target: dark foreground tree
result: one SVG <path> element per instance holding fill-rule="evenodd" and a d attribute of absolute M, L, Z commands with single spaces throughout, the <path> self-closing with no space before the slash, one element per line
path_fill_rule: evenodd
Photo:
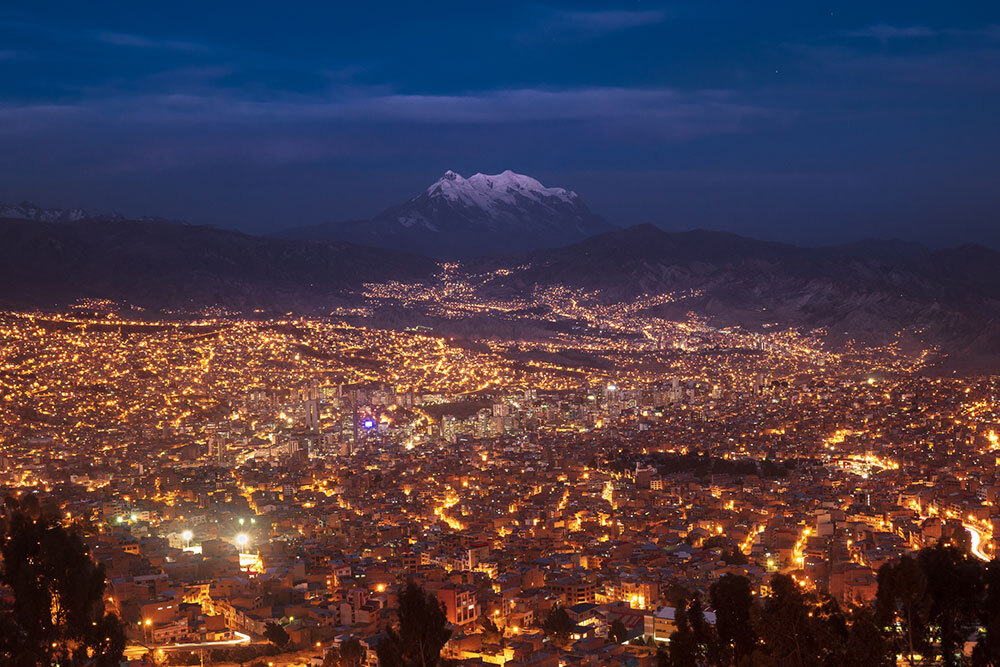
<path fill-rule="evenodd" d="M 286 630 L 278 623 L 271 621 L 266 624 L 263 635 L 270 643 L 279 648 L 283 648 L 291 640 Z"/>
<path fill-rule="evenodd" d="M 723 667 L 738 666 L 746 658 L 750 656 L 756 643 L 756 637 L 751 624 L 751 610 L 753 606 L 753 597 L 750 582 L 745 576 L 726 574 L 711 586 L 709 593 L 711 604 L 716 614 L 716 628 L 719 644 L 719 664 Z"/>
<path fill-rule="evenodd" d="M 964 664 L 962 654 L 965 640 L 981 625 L 989 632 L 990 627 L 988 590 L 984 583 L 987 573 L 980 562 L 955 546 L 940 544 L 920 551 L 915 557 L 903 556 L 897 563 L 884 565 L 878 573 L 877 620 L 879 627 L 890 629 L 889 639 L 894 647 L 911 665 L 922 664 L 918 658 L 938 660 L 945 666 Z M 984 660 L 988 653 L 994 651 L 995 631 L 991 637 L 988 633 L 975 659 Z"/>
<path fill-rule="evenodd" d="M 754 664 L 781 665 L 791 667 L 811 667 L 823 664 L 824 648 L 817 634 L 814 612 L 792 578 L 782 574 L 775 574 L 771 581 L 772 592 L 755 611 L 754 623 L 755 629 L 763 643 L 754 650 Z"/>
<path fill-rule="evenodd" d="M 91 665 L 98 667 L 117 665 L 123 653 L 125 642 L 122 624 L 114 614 L 105 613 L 104 604 L 105 577 L 103 568 L 92 561 L 79 537 L 39 511 L 37 501 L 30 495 L 23 503 L 9 497 L 5 499 L 0 517 L 0 583 L 12 592 L 12 601 L 0 607 L 0 663 L 14 667 L 56 664 L 64 666 Z"/>
<path fill-rule="evenodd" d="M 451 635 L 451 631 L 446 627 L 447 619 L 443 605 L 433 594 L 427 593 L 411 580 L 399 595 L 398 627 L 388 631 L 386 639 L 379 643 L 377 650 L 380 665 L 384 667 L 433 667 L 439 664 L 441 651 Z"/>
<path fill-rule="evenodd" d="M 928 584 L 927 589 L 931 599 L 930 622 L 936 627 L 937 653 L 945 667 L 964 664 L 963 650 L 965 640 L 976 632 L 983 599 L 984 568 L 980 562 L 958 547 L 939 544 L 932 548 L 920 550 L 918 560 L 924 571 Z"/>
<path fill-rule="evenodd" d="M 676 629 L 671 635 L 669 645 L 670 664 L 675 667 L 696 667 L 707 664 L 718 665 L 718 643 L 715 632 L 705 619 L 700 597 L 696 595 L 689 598 L 679 600 L 675 608 L 675 621 Z"/>
<path fill-rule="evenodd" d="M 976 667 L 1000 667 L 1000 561 L 994 560 L 987 565 L 984 573 L 985 587 L 985 594 L 982 607 L 979 612 L 979 619 L 983 632 L 973 651 L 972 664 Z"/>
<path fill-rule="evenodd" d="M 890 640 L 895 650 L 904 657 L 911 666 L 916 664 L 917 656 L 928 652 L 927 626 L 932 602 L 927 589 L 927 581 L 922 568 L 915 558 L 903 556 L 898 562 L 884 564 L 878 571 L 878 587 L 876 600 L 877 620 L 880 626 L 892 629 Z"/>
<path fill-rule="evenodd" d="M 894 652 L 888 639 L 883 633 L 870 606 L 861 606 L 854 609 L 850 616 L 850 627 L 848 631 L 843 656 L 839 663 L 847 665 L 864 665 L 874 667 L 891 667 L 896 664 Z"/>

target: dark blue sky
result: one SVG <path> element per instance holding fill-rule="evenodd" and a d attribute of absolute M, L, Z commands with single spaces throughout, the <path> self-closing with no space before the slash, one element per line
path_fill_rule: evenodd
<path fill-rule="evenodd" d="M 950 244 L 973 241 L 1000 246 L 1000 3 L 994 2 L 648 2 L 354 2 L 350 3 L 64 2 L 6 0 L 0 10 L 0 199 L 169 217 L 254 231 L 366 216 L 415 194 L 449 168 L 464 174 L 512 169 L 579 192 L 593 209 L 620 225 L 651 221 L 667 229 L 710 228 L 799 243 L 827 243 L 877 236 Z"/>

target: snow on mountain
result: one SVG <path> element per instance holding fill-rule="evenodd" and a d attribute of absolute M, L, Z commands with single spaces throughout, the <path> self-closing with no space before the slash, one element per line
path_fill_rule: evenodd
<path fill-rule="evenodd" d="M 77 208 L 72 209 L 44 208 L 36 206 L 28 202 L 24 202 L 14 205 L 10 205 L 0 202 L 0 218 L 9 219 L 29 220 L 43 222 L 74 222 L 86 219 L 90 217 L 85 210 Z"/>
<path fill-rule="evenodd" d="M 443 177 L 429 187 L 426 192 L 428 196 L 441 196 L 446 199 L 485 209 L 495 208 L 499 205 L 517 205 L 519 197 L 524 197 L 540 202 L 551 197 L 561 202 L 573 204 L 577 197 L 576 193 L 560 188 L 547 188 L 535 179 L 508 170 L 496 175 L 477 173 L 467 179 L 449 169 Z"/>
<path fill-rule="evenodd" d="M 534 178 L 508 170 L 494 175 L 478 173 L 466 178 L 450 169 L 437 181 L 408 201 L 389 208 L 371 219 L 345 223 L 331 223 L 287 230 L 279 235 L 289 238 L 325 238 L 425 253 L 438 257 L 453 257 L 498 254 L 562 245 L 615 229 L 604 218 L 591 212 L 575 192 L 557 187 L 547 187 Z"/>
<path fill-rule="evenodd" d="M 450 170 L 426 190 L 405 203 L 392 207 L 370 220 L 358 224 L 381 237 L 402 233 L 409 235 L 428 233 L 438 237 L 435 242 L 449 242 L 459 236 L 517 234 L 528 245 L 558 244 L 580 239 L 613 228 L 602 218 L 592 213 L 575 192 L 557 187 L 546 187 L 534 178 L 508 170 L 496 175 L 477 173 L 467 178 Z"/>

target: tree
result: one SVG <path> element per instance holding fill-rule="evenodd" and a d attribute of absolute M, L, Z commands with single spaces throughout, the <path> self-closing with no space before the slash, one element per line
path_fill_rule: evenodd
<path fill-rule="evenodd" d="M 853 610 L 850 616 L 850 625 L 842 659 L 839 664 L 852 665 L 864 665 L 874 667 L 891 667 L 895 664 L 894 653 L 891 649 L 890 644 L 877 623 L 874 612 L 870 607 L 862 606 Z"/>
<path fill-rule="evenodd" d="M 996 609 L 1000 600 L 990 597 L 988 589 L 992 575 L 984 567 L 961 548 L 945 542 L 940 542 L 935 547 L 923 549 L 914 557 L 904 556 L 896 564 L 886 564 L 879 570 L 876 612 L 878 626 L 893 628 L 889 637 L 893 649 L 903 654 L 912 666 L 915 662 L 915 656 L 920 654 L 925 662 L 939 659 L 945 667 L 964 663 L 963 649 L 965 641 L 982 622 L 987 632 L 982 648 L 977 648 L 973 660 L 985 661 L 995 649 L 996 631 L 990 636 L 990 607 Z"/>
<path fill-rule="evenodd" d="M 357 667 L 362 663 L 365 651 L 359 640 L 355 638 L 351 638 L 342 643 L 340 650 L 340 667 Z"/>
<path fill-rule="evenodd" d="M 687 611 L 688 599 L 681 599 L 675 606 L 675 629 L 671 634 L 669 642 L 669 664 L 678 667 L 696 667 L 698 663 L 698 654 L 693 631 L 688 620 Z"/>
<path fill-rule="evenodd" d="M 290 637 L 285 629 L 279 624 L 273 621 L 266 623 L 264 634 L 264 638 L 268 640 L 271 644 L 279 648 L 285 647 L 290 640 Z"/>
<path fill-rule="evenodd" d="M 498 644 L 503 645 L 503 633 L 493 620 L 488 616 L 482 616 L 480 622 L 483 632 L 483 642 L 489 644 Z"/>
<path fill-rule="evenodd" d="M 613 621 L 609 629 L 607 636 L 608 641 L 618 644 L 623 643 L 627 638 L 628 632 L 623 622 L 619 619 L 614 621 Z"/>
<path fill-rule="evenodd" d="M 810 667 L 821 664 L 823 651 L 816 637 L 813 614 L 799 588 L 790 576 L 775 573 L 771 581 L 772 593 L 754 615 L 755 630 L 763 642 L 763 646 L 754 651 L 755 663 L 786 665 L 793 667 Z"/>
<path fill-rule="evenodd" d="M 734 546 L 730 551 L 723 552 L 721 558 L 727 565 L 745 565 L 749 563 L 749 559 L 739 548 Z"/>
<path fill-rule="evenodd" d="M 718 664 L 718 640 L 714 629 L 705 618 L 700 595 L 695 595 L 688 604 L 687 615 L 697 649 L 697 653 L 702 664 Z"/>
<path fill-rule="evenodd" d="M 979 610 L 982 604 L 983 578 L 983 566 L 966 552 L 957 547 L 939 545 L 919 552 L 917 559 L 928 582 L 927 590 L 931 600 L 930 613 L 931 624 L 937 628 L 937 652 L 946 667 L 964 663 L 963 651 L 965 639 L 976 630 Z"/>
<path fill-rule="evenodd" d="M 380 665 L 384 667 L 409 667 L 419 665 L 423 667 L 433 667 L 439 664 L 441 651 L 451 635 L 451 630 L 447 629 L 447 619 L 443 605 L 433 594 L 429 594 L 410 580 L 405 589 L 399 593 L 398 628 L 388 630 L 386 639 L 379 643 L 377 650 Z"/>
<path fill-rule="evenodd" d="M 979 622 L 985 630 L 975 646 L 972 656 L 972 662 L 975 667 L 1000 667 L 1000 562 L 994 560 L 987 565 L 984 575 L 985 583 L 985 596 L 979 614 Z"/>
<path fill-rule="evenodd" d="M 104 591 L 106 583 L 103 567 L 95 564 L 77 534 L 66 530 L 51 517 L 40 512 L 35 496 L 28 496 L 23 502 L 9 497 L 5 499 L 0 517 L 0 557 L 0 583 L 10 589 L 14 599 L 0 607 L 0 662 L 14 667 L 45 664 L 110 666 L 119 664 L 125 645 L 124 633 L 120 619 L 104 610 Z"/>
<path fill-rule="evenodd" d="M 751 609 L 753 605 L 753 599 L 750 582 L 745 576 L 726 574 L 710 586 L 709 594 L 712 607 L 716 610 L 716 629 L 720 647 L 719 662 L 722 667 L 736 666 L 751 655 L 757 639 L 751 624 Z"/>
<path fill-rule="evenodd" d="M 670 664 L 676 667 L 694 667 L 707 664 L 718 664 L 718 643 L 714 631 L 705 619 L 700 596 L 696 595 L 689 598 L 681 598 L 675 608 L 675 629 L 670 638 Z"/>
<path fill-rule="evenodd" d="M 904 555 L 898 562 L 885 564 L 879 569 L 877 578 L 878 586 L 876 597 L 876 616 L 878 624 L 883 627 L 898 628 L 890 638 L 893 648 L 905 657 L 911 666 L 915 665 L 916 656 L 927 653 L 926 627 L 929 617 L 931 601 L 927 591 L 927 582 L 923 570 L 915 559 Z"/>
<path fill-rule="evenodd" d="M 572 620 L 562 606 L 557 605 L 553 607 L 547 615 L 543 623 L 542 627 L 545 634 L 563 641 L 567 639 L 575 626 Z"/>
<path fill-rule="evenodd" d="M 339 647 L 331 647 L 327 652 L 324 658 L 323 667 L 358 667 L 361 663 L 364 656 L 364 650 L 359 640 L 352 638 L 341 643 Z"/>

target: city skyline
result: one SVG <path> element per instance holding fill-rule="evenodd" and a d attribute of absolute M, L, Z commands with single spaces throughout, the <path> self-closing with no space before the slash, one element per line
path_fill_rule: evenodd
<path fill-rule="evenodd" d="M 547 0 L 498 3 L 149 3 L 10 0 L 0 10 L 0 570 L 0 667 L 1000 667 L 1000 125 L 1000 5 L 929 2 L 842 3 Z"/>

